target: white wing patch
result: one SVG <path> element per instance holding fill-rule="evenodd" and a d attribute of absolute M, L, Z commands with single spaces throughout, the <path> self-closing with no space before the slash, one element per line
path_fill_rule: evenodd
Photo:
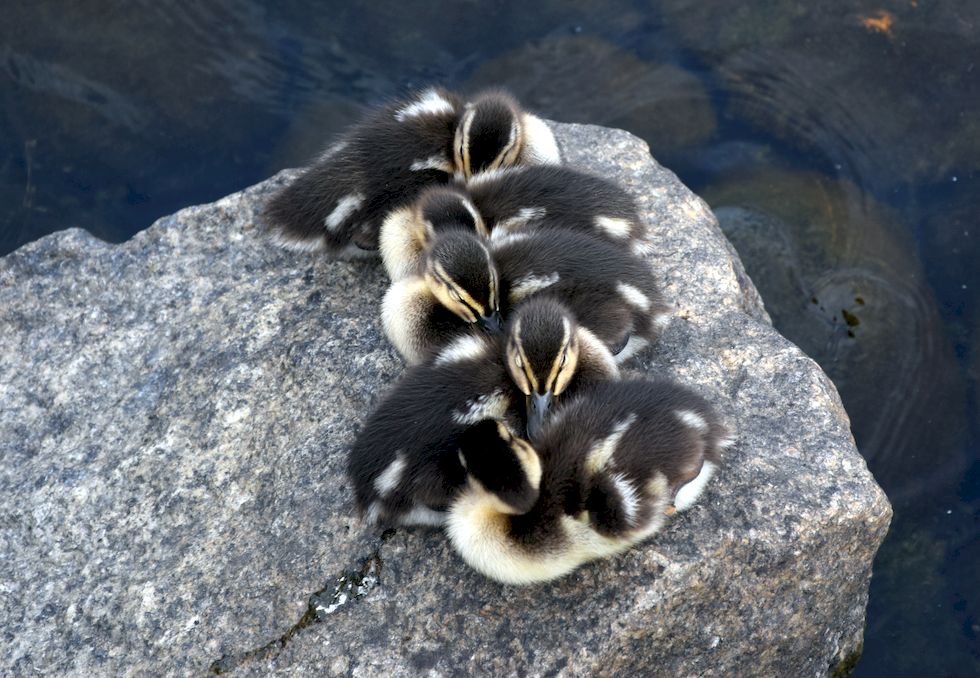
<path fill-rule="evenodd" d="M 620 352 L 613 357 L 616 363 L 621 364 L 635 356 L 649 345 L 649 341 L 645 338 L 635 334 L 630 336 L 626 344 Z"/>
<path fill-rule="evenodd" d="M 691 410 L 676 410 L 675 414 L 682 423 L 690 428 L 694 429 L 700 433 L 707 433 L 709 429 L 707 421 L 699 414 Z"/>
<path fill-rule="evenodd" d="M 648 257 L 653 253 L 654 249 L 650 242 L 643 240 L 634 240 L 630 247 L 632 253 L 636 256 L 642 258 Z"/>
<path fill-rule="evenodd" d="M 524 171 L 522 166 L 515 166 L 483 171 L 472 176 L 466 183 L 468 188 L 472 189 L 480 186 L 484 184 L 499 180 L 509 174 L 515 174 Z"/>
<path fill-rule="evenodd" d="M 509 295 L 509 299 L 511 303 L 515 303 L 531 295 L 547 288 L 559 282 L 560 278 L 559 273 L 555 272 L 546 276 L 538 276 L 531 274 L 518 279 L 514 283 L 511 288 Z"/>
<path fill-rule="evenodd" d="M 620 283 L 616 286 L 618 292 L 628 304 L 642 311 L 646 311 L 650 309 L 651 303 L 650 299 L 640 290 L 635 286 L 625 283 Z"/>
<path fill-rule="evenodd" d="M 610 463 L 620 441 L 630 427 L 636 420 L 636 414 L 632 413 L 615 425 L 611 433 L 604 439 L 600 441 L 589 450 L 586 460 L 586 472 L 592 475 L 604 469 Z"/>
<path fill-rule="evenodd" d="M 426 90 L 418 100 L 400 109 L 395 113 L 395 117 L 400 123 L 410 118 L 424 115 L 435 115 L 447 113 L 452 113 L 454 109 L 452 104 L 435 90 Z"/>
<path fill-rule="evenodd" d="M 403 452 L 399 451 L 394 459 L 385 470 L 380 473 L 375 479 L 373 484 L 376 491 L 383 497 L 390 493 L 400 483 L 406 464 L 406 458 Z"/>
<path fill-rule="evenodd" d="M 425 506 L 415 505 L 412 509 L 398 518 L 398 524 L 405 526 L 425 526 L 440 527 L 445 524 L 448 516 L 446 512 L 435 510 Z"/>
<path fill-rule="evenodd" d="M 632 526 L 635 525 L 636 516 L 640 505 L 640 498 L 636 489 L 622 473 L 617 473 L 611 477 L 614 486 L 621 498 L 623 510 L 625 514 L 627 523 Z"/>
<path fill-rule="evenodd" d="M 324 241 L 319 237 L 308 239 L 299 239 L 290 237 L 277 229 L 270 232 L 270 238 L 274 244 L 281 248 L 296 252 L 312 252 L 324 249 Z"/>
<path fill-rule="evenodd" d="M 732 445 L 736 442 L 737 438 L 734 433 L 729 433 L 722 438 L 717 442 L 717 447 L 721 449 L 726 449 Z"/>
<path fill-rule="evenodd" d="M 418 159 L 413 162 L 410 167 L 410 171 L 421 171 L 433 169 L 449 173 L 453 173 L 453 167 L 443 155 L 434 155 L 424 159 Z"/>
<path fill-rule="evenodd" d="M 543 207 L 528 207 L 520 209 L 514 216 L 500 221 L 495 225 L 494 232 L 499 229 L 504 232 L 508 232 L 525 227 L 532 221 L 542 219 L 546 214 L 546 209 Z"/>
<path fill-rule="evenodd" d="M 599 229 L 604 231 L 609 235 L 615 238 L 623 239 L 629 237 L 632 230 L 632 226 L 629 221 L 621 218 L 615 218 L 603 216 L 599 216 L 595 218 L 595 224 Z"/>
<path fill-rule="evenodd" d="M 527 232 L 519 232 L 508 233 L 499 229 L 495 229 L 491 232 L 490 241 L 493 252 L 510 245 L 526 241 L 532 236 Z"/>
<path fill-rule="evenodd" d="M 471 425 L 487 419 L 501 419 L 506 412 L 509 402 L 502 390 L 498 389 L 489 394 L 485 394 L 465 402 L 465 411 L 456 410 L 452 414 L 453 421 L 461 425 Z"/>
<path fill-rule="evenodd" d="M 324 161 L 344 150 L 349 144 L 345 141 L 341 141 L 332 145 L 322 152 L 318 159 Z"/>
<path fill-rule="evenodd" d="M 333 231 L 337 229 L 344 221 L 360 207 L 364 200 L 364 196 L 360 194 L 349 194 L 340 199 L 332 212 L 325 218 L 325 225 L 328 230 Z"/>
<path fill-rule="evenodd" d="M 487 352 L 487 343 L 481 338 L 474 335 L 467 335 L 458 338 L 446 345 L 439 353 L 435 359 L 434 365 L 443 365 L 477 359 L 484 357 Z"/>
<path fill-rule="evenodd" d="M 705 461 L 699 474 L 692 480 L 681 487 L 675 495 L 674 504 L 675 508 L 679 511 L 683 511 L 692 506 L 703 491 L 707 483 L 714 474 L 716 466 L 709 461 Z"/>

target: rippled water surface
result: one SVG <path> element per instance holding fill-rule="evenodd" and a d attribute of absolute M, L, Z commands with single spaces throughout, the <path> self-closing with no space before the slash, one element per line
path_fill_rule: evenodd
<path fill-rule="evenodd" d="M 107 240 L 120 241 L 186 204 L 213 200 L 287 167 L 302 164 L 366 107 L 411 87 L 436 82 L 464 90 L 502 82 L 549 118 L 625 127 L 649 141 L 654 155 L 709 201 L 759 287 L 777 327 L 823 366 L 841 390 L 860 449 L 895 505 L 895 521 L 875 565 L 864 654 L 856 676 L 980 675 L 978 592 L 980 549 L 977 380 L 980 375 L 980 174 L 980 4 L 977 0 L 796 2 L 791 0 L 551 2 L 431 2 L 261 3 L 251 0 L 192 3 L 143 0 L 126 4 L 41 2 L 5 6 L 0 37 L 0 254 L 62 227 L 81 226 Z"/>

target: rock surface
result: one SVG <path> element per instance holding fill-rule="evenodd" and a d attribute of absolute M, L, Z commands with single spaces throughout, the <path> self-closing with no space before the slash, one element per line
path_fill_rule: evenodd
<path fill-rule="evenodd" d="M 358 525 L 343 470 L 346 451 L 369 409 L 402 370 L 375 318 L 384 280 L 379 265 L 330 261 L 276 250 L 260 239 L 254 215 L 270 191 L 294 175 L 290 172 L 214 203 L 168 216 L 121 246 L 108 246 L 75 229 L 43 238 L 0 261 L 0 674 L 202 674 L 210 670 L 259 675 L 315 671 L 333 675 L 630 675 L 821 675 L 852 662 L 860 648 L 872 558 L 890 523 L 890 506 L 857 453 L 836 390 L 815 364 L 772 329 L 755 290 L 705 204 L 651 159 L 644 143 L 621 131 L 561 124 L 555 128 L 569 161 L 620 181 L 636 195 L 653 228 L 654 264 L 678 313 L 659 345 L 636 360 L 634 370 L 664 372 L 694 386 L 723 410 L 740 433 L 724 468 L 699 503 L 647 544 L 615 559 L 587 565 L 559 582 L 532 588 L 503 587 L 465 568 L 438 531 L 402 531 L 376 536 Z"/>

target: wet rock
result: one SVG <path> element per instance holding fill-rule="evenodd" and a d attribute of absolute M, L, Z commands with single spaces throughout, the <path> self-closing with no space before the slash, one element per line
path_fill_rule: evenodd
<path fill-rule="evenodd" d="M 963 442 L 967 431 L 966 392 L 940 313 L 900 218 L 846 181 L 837 181 L 812 173 L 769 170 L 708 186 L 702 193 L 715 208 L 723 230 L 735 246 L 762 295 L 776 328 L 825 368 L 836 385 L 853 420 L 858 445 L 893 502 L 901 501 L 959 476 L 964 468 Z"/>
<path fill-rule="evenodd" d="M 560 124 L 555 129 L 569 161 L 620 181 L 633 192 L 652 227 L 653 264 L 677 313 L 656 351 L 637 359 L 634 370 L 669 374 L 694 386 L 723 410 L 740 434 L 723 470 L 700 502 L 648 543 L 620 557 L 587 565 L 561 581 L 534 588 L 501 587 L 464 567 L 440 532 L 404 531 L 375 536 L 356 522 L 343 466 L 347 449 L 370 408 L 403 368 L 383 338 L 376 315 L 384 280 L 378 264 L 333 262 L 271 249 L 258 235 L 255 216 L 264 198 L 296 173 L 290 171 L 216 203 L 182 210 L 117 247 L 73 229 L 25 246 L 0 261 L 0 618 L 4 618 L 0 673 L 98 674 L 227 671 L 264 675 L 271 671 L 406 676 L 427 672 L 617 674 L 786 675 L 826 674 L 859 652 L 872 558 L 889 524 L 890 506 L 855 449 L 837 393 L 819 367 L 771 328 L 758 296 L 705 204 L 650 158 L 646 145 L 622 131 Z"/>
<path fill-rule="evenodd" d="M 505 86 L 516 94 L 523 104 L 553 119 L 570 122 L 588 121 L 625 129 L 645 139 L 658 156 L 677 149 L 702 143 L 714 133 L 716 125 L 714 114 L 706 89 L 697 77 L 676 65 L 646 62 L 633 54 L 599 38 L 585 35 L 557 35 L 529 43 L 482 64 L 467 83 L 469 89 L 491 86 Z M 574 96 L 568 90 L 568 83 L 574 83 Z"/>

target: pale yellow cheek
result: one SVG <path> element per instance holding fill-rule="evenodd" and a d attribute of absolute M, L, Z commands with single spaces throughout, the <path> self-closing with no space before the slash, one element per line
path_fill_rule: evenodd
<path fill-rule="evenodd" d="M 439 302 L 439 303 L 466 322 L 469 323 L 475 323 L 477 319 L 468 307 L 458 302 L 448 294 L 442 285 L 429 283 L 430 290 Z"/>
<path fill-rule="evenodd" d="M 457 304 L 447 305 L 457 316 L 469 323 L 474 323 L 478 320 L 469 308 Z"/>
<path fill-rule="evenodd" d="M 555 395 L 560 395 L 567 387 L 575 373 L 577 365 L 577 359 L 570 355 L 567 360 L 564 368 L 559 373 L 556 378 L 553 390 Z"/>
<path fill-rule="evenodd" d="M 530 386 L 522 370 L 517 370 L 511 360 L 508 363 L 508 371 L 510 374 L 513 381 L 525 395 L 531 395 L 531 390 Z"/>

